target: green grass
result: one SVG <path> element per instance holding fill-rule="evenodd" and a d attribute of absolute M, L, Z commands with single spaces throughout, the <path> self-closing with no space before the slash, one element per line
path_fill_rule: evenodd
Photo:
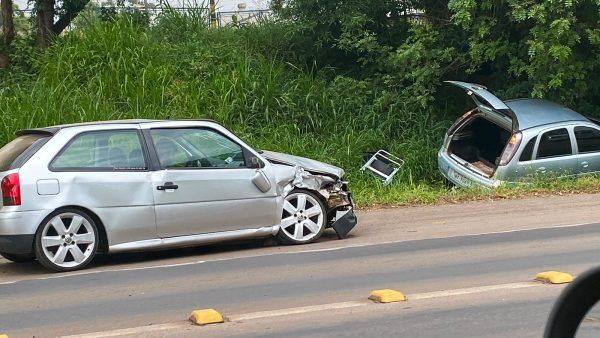
<path fill-rule="evenodd" d="M 558 195 L 593 194 L 600 192 L 600 176 L 594 175 L 587 176 L 559 178 L 555 177 L 534 179 L 529 182 L 502 186 L 493 190 L 484 188 L 447 188 L 440 186 L 422 184 L 412 185 L 404 185 L 399 188 L 378 186 L 373 191 L 370 186 L 360 183 L 352 187 L 354 192 L 361 196 L 359 207 L 411 206 L 421 205 L 457 203 L 469 201 L 512 199 Z"/>
<path fill-rule="evenodd" d="M 205 29 L 200 14 L 166 12 L 150 27 L 142 26 L 124 17 L 107 23 L 90 17 L 85 26 L 66 35 L 40 57 L 30 73 L 3 73 L 1 81 L 4 88 L 0 102 L 0 144 L 10 140 L 16 130 L 72 122 L 133 118 L 183 119 L 188 118 L 209 118 L 220 122 L 256 148 L 280 151 L 313 158 L 337 165 L 345 169 L 357 202 L 360 206 L 422 204 L 478 198 L 504 198 L 527 194 L 598 186 L 600 181 L 587 179 L 564 181 L 493 191 L 449 190 L 444 187 L 437 169 L 436 156 L 444 131 L 457 114 L 424 109 L 414 110 L 403 105 L 401 100 L 365 81 L 356 80 L 327 69 L 318 71 L 293 63 L 284 24 L 271 23 L 237 28 Z M 385 149 L 403 158 L 406 163 L 391 185 L 385 187 L 374 177 L 359 171 L 363 152 Z"/>

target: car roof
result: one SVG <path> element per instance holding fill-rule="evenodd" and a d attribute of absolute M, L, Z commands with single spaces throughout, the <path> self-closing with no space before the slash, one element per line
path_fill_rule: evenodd
<path fill-rule="evenodd" d="M 21 130 L 16 133 L 17 135 L 21 135 L 39 133 L 55 134 L 62 129 L 75 127 L 88 126 L 106 125 L 117 124 L 140 124 L 162 122 L 189 121 L 201 121 L 217 123 L 213 120 L 207 119 L 181 120 L 163 120 L 141 119 L 125 119 L 123 120 L 110 120 L 106 121 L 84 122 L 78 123 L 57 125 L 48 127 Z"/>
<path fill-rule="evenodd" d="M 589 119 L 582 115 L 568 108 L 553 102 L 541 99 L 517 99 L 504 101 L 505 104 L 512 110 L 518 121 L 519 129 L 522 130 L 543 125 L 565 122 L 576 121 L 582 121 L 589 122 Z"/>

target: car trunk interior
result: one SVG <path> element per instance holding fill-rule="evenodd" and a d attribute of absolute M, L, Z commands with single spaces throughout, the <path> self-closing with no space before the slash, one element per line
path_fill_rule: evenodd
<path fill-rule="evenodd" d="M 511 133 L 502 127 L 480 116 L 476 116 L 469 121 L 455 132 L 449 145 L 448 152 L 455 155 L 471 164 L 489 177 L 493 175 L 505 146 L 510 139 Z"/>

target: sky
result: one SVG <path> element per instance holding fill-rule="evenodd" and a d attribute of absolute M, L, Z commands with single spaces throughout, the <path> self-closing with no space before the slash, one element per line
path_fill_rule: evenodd
<path fill-rule="evenodd" d="M 266 9 L 268 6 L 268 0 L 216 0 L 217 6 L 217 10 L 224 11 L 230 11 L 237 10 L 237 5 L 240 3 L 246 3 L 246 10 L 259 9 Z M 172 5 L 170 6 L 177 7 L 182 5 L 180 4 L 184 2 L 187 4 L 194 1 L 170 0 L 167 1 Z M 20 9 L 26 9 L 28 5 L 28 0 L 14 0 L 15 3 L 18 4 Z M 151 2 L 158 3 L 158 0 L 148 0 Z M 200 4 L 204 1 L 201 0 L 195 0 Z M 206 0 L 205 3 L 208 3 L 208 0 Z"/>

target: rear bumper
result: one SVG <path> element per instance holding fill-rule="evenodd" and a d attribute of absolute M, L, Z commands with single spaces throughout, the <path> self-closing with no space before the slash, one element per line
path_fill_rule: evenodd
<path fill-rule="evenodd" d="M 12 254 L 27 254 L 33 252 L 33 246 L 34 236 L 39 225 L 50 211 L 44 210 L 39 210 L 35 211 L 6 211 L 0 212 L 0 252 Z"/>
<path fill-rule="evenodd" d="M 0 253 L 17 254 L 29 254 L 33 252 L 33 248 L 34 234 L 23 234 L 19 235 L 0 235 Z"/>
<path fill-rule="evenodd" d="M 34 235 L 38 227 L 44 219 L 52 210 L 21 211 L 3 211 L 0 214 L 0 236 L 13 235 Z M 5 209 L 6 207 L 1 208 Z"/>
<path fill-rule="evenodd" d="M 448 180 L 454 184 L 461 187 L 479 186 L 489 188 L 494 188 L 500 185 L 501 181 L 492 178 L 492 179 L 479 175 L 470 170 L 451 158 L 449 154 L 448 154 L 443 147 L 438 153 L 438 167 L 443 176 Z M 466 179 L 466 181 L 461 181 L 449 174 L 452 171 Z"/>

